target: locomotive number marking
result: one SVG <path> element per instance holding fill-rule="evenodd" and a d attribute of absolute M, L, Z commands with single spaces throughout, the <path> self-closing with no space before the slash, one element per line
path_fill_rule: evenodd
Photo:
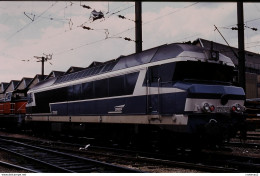
<path fill-rule="evenodd" d="M 216 107 L 216 112 L 219 113 L 228 113 L 230 111 L 230 107 L 224 106 L 220 106 Z"/>

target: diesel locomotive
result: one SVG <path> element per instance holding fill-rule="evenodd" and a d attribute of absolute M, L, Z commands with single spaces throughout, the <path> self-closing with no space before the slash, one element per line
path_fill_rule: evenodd
<path fill-rule="evenodd" d="M 206 139 L 228 139 L 236 134 L 244 120 L 244 107 L 245 93 L 243 89 L 233 85 L 234 79 L 234 65 L 231 59 L 214 50 L 206 50 L 198 46 L 187 44 L 174 43 L 160 46 L 139 53 L 121 57 L 103 63 L 95 62 L 88 67 L 80 71 L 68 74 L 40 82 L 28 91 L 28 101 L 26 107 L 26 121 L 35 130 L 50 130 L 58 132 L 66 132 L 77 131 L 81 133 L 111 135 L 126 137 L 143 134 L 150 137 L 156 131 L 168 138 L 174 134 L 179 134 Z"/>
<path fill-rule="evenodd" d="M 11 128 L 15 129 L 19 128 L 23 126 L 26 113 L 27 95 L 26 96 L 27 89 L 22 90 L 20 89 L 21 85 L 19 84 L 15 87 L 18 89 L 13 90 L 11 88 L 15 86 L 14 82 L 18 83 L 24 82 L 29 79 L 27 78 L 23 78 L 20 82 L 18 81 L 14 81 L 14 80 L 9 83 L 5 90 L 6 90 L 5 93 L 1 93 L 0 100 L 0 127 L 3 128 Z"/>

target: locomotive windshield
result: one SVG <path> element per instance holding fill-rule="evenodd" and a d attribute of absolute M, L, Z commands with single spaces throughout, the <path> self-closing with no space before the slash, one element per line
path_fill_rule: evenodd
<path fill-rule="evenodd" d="M 225 65 L 211 63 L 199 62 L 179 62 L 175 64 L 175 69 L 173 77 L 173 81 L 213 81 L 218 82 L 229 83 L 233 82 L 233 67 Z"/>
<path fill-rule="evenodd" d="M 5 97 L 5 101 L 11 101 L 12 95 L 12 94 L 13 93 L 10 92 L 6 93 Z"/>
<path fill-rule="evenodd" d="M 157 86 L 159 80 L 161 84 L 161 86 L 165 86 L 170 83 L 180 81 L 185 81 L 202 83 L 207 82 L 215 83 L 220 84 L 229 84 L 233 82 L 234 73 L 233 70 L 234 68 L 230 66 L 213 63 L 200 62 L 188 61 L 180 61 L 182 62 L 166 63 L 168 64 L 158 65 L 149 68 L 146 76 L 149 81 L 147 81 L 153 85 Z M 146 85 L 146 81 L 144 84 Z"/>

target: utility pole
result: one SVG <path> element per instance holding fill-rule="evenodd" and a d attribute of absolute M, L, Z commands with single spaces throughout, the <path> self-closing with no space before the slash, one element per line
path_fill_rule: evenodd
<path fill-rule="evenodd" d="M 47 61 L 52 59 L 52 55 L 51 54 L 47 55 L 45 54 L 44 53 L 45 57 L 41 56 L 43 57 L 35 56 L 34 57 L 39 60 L 36 62 L 41 62 L 42 63 L 41 74 L 41 78 L 43 81 L 44 77 L 44 62 L 48 62 Z M 51 62 L 50 64 L 52 65 Z"/>
<path fill-rule="evenodd" d="M 243 3 L 242 1 L 238 1 L 237 4 L 237 12 L 238 30 L 238 54 L 239 58 L 238 62 L 239 78 L 239 84 L 244 90 L 246 93 L 246 88 L 245 71 L 245 58 L 244 41 L 244 20 L 243 7 Z"/>
<path fill-rule="evenodd" d="M 142 51 L 142 6 L 141 1 L 135 1 L 135 25 L 136 29 L 135 32 L 136 40 L 135 38 L 136 44 L 136 53 L 138 53 Z"/>

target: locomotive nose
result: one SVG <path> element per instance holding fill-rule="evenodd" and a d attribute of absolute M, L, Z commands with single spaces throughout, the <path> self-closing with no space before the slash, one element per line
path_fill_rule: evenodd
<path fill-rule="evenodd" d="M 220 100 L 220 101 L 222 105 L 226 105 L 229 99 L 228 95 L 226 94 L 222 94 Z"/>

